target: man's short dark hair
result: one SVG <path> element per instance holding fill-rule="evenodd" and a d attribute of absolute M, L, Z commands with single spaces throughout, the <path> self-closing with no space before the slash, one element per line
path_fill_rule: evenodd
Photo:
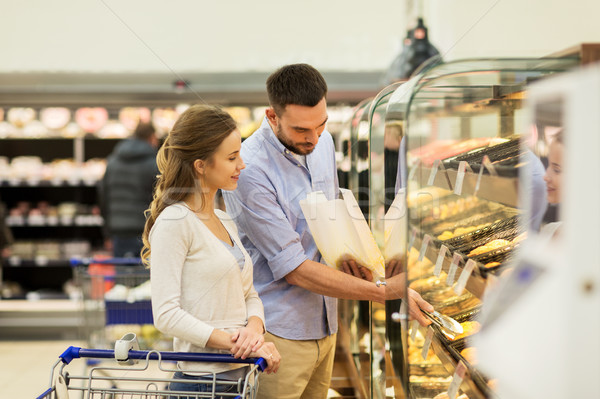
<path fill-rule="evenodd" d="M 285 111 L 285 107 L 290 104 L 313 107 L 317 105 L 327 94 L 327 85 L 321 73 L 313 67 L 307 64 L 290 64 L 280 68 L 270 75 L 267 81 L 267 91 L 270 104 L 274 109 L 277 115 L 281 115 Z"/>
<path fill-rule="evenodd" d="M 137 126 L 133 134 L 135 138 L 137 138 L 143 140 L 147 140 L 152 136 L 154 135 L 156 131 L 152 123 L 148 122 L 140 122 Z"/>

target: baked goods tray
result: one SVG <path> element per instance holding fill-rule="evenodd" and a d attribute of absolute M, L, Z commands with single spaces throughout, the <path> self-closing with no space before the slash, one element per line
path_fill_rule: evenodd
<path fill-rule="evenodd" d="M 510 208 L 501 207 L 497 209 L 491 209 L 488 203 L 483 206 L 478 206 L 473 209 L 442 221 L 437 221 L 428 225 L 424 225 L 423 227 L 432 232 L 435 237 L 437 237 L 448 231 L 453 232 L 460 228 L 467 228 L 472 226 L 476 226 L 493 222 L 509 218 L 518 214 L 518 210 Z"/>
<path fill-rule="evenodd" d="M 483 200 L 479 200 L 471 207 L 467 208 L 460 212 L 443 219 L 423 218 L 421 223 L 421 229 L 428 232 L 432 232 L 436 234 L 436 236 L 453 227 L 465 227 L 470 225 L 469 223 L 482 217 L 489 216 L 498 212 L 509 209 Z M 431 210 L 425 215 L 433 215 Z"/>
<path fill-rule="evenodd" d="M 449 348 L 446 340 L 438 327 L 432 327 L 434 330 L 434 337 L 432 341 L 432 348 L 450 375 L 454 375 L 459 362 L 458 362 Z M 477 370 L 467 363 L 465 363 L 466 371 L 460 386 L 460 389 L 471 399 L 482 399 L 490 397 L 487 392 L 489 388 L 481 386 L 480 383 L 476 383 L 476 380 L 480 379 Z"/>
<path fill-rule="evenodd" d="M 451 342 L 444 347 L 456 361 L 457 363 L 461 361 L 465 364 L 470 371 L 471 378 L 476 387 L 485 394 L 486 398 L 497 398 L 496 393 L 492 390 L 488 384 L 490 378 L 489 378 L 478 370 L 477 367 L 461 355 L 461 351 L 467 347 L 465 340 L 461 340 L 457 342 Z"/>
<path fill-rule="evenodd" d="M 471 383 L 475 387 L 470 387 L 471 393 L 476 393 L 483 394 L 482 396 L 486 398 L 496 398 L 495 394 L 487 384 L 488 378 L 479 372 L 477 368 L 463 357 L 460 353 L 466 346 L 466 338 L 453 341 L 447 339 L 440 330 L 434 327 L 436 339 L 441 345 L 446 353 L 450 355 L 451 360 L 446 356 L 440 356 L 437 350 L 436 353 L 447 368 L 450 360 L 451 366 L 455 368 L 461 360 L 467 368 L 470 379 L 469 384 Z M 454 317 L 456 321 L 463 322 L 473 320 L 480 309 L 478 308 L 458 315 Z"/>
<path fill-rule="evenodd" d="M 431 200 L 409 208 L 409 213 L 413 219 L 429 220 L 433 218 L 433 223 L 438 221 L 434 219 L 435 215 L 434 208 L 438 208 L 442 206 L 448 205 L 452 206 L 459 201 L 465 201 L 465 199 L 458 195 L 454 194 L 449 194 L 437 198 L 431 197 Z M 431 221 L 425 223 L 431 223 Z"/>
<path fill-rule="evenodd" d="M 519 216 L 517 215 L 507 216 L 511 214 L 505 210 L 493 213 L 492 214 L 484 215 L 480 219 L 466 225 L 458 227 L 469 227 L 474 225 L 485 225 L 485 226 L 458 236 L 443 240 L 439 240 L 440 235 L 436 235 L 436 239 L 447 246 L 448 248 L 459 251 L 470 245 L 495 234 L 499 232 L 519 226 Z"/>
<path fill-rule="evenodd" d="M 479 173 L 482 166 L 484 156 L 488 156 L 491 163 L 499 176 L 508 177 L 516 177 L 518 174 L 518 167 L 522 151 L 519 138 L 515 138 L 505 142 L 492 146 L 475 149 L 462 154 L 447 158 L 443 160 L 444 166 L 448 169 L 458 169 L 460 162 L 464 161 L 468 163 L 474 173 Z M 484 169 L 484 174 L 489 174 L 488 170 Z"/>
<path fill-rule="evenodd" d="M 442 241 L 434 237 L 432 241 L 436 248 L 440 248 L 442 244 L 448 247 L 452 252 L 460 254 L 464 260 L 472 259 L 479 264 L 477 269 L 482 277 L 486 277 L 490 273 L 494 274 L 502 269 L 502 265 L 507 262 L 513 253 L 513 249 L 517 247 L 519 242 L 512 241 L 521 233 L 523 228 L 520 224 L 519 215 L 514 215 L 504 219 L 499 220 L 496 218 L 510 214 L 506 209 L 483 217 L 478 221 L 472 223 L 483 224 L 489 221 L 497 221 L 484 227 L 450 239 Z M 473 250 L 497 239 L 502 239 L 508 241 L 508 244 L 480 254 L 469 256 L 469 253 Z M 493 262 L 497 264 L 490 267 L 484 266 Z"/>

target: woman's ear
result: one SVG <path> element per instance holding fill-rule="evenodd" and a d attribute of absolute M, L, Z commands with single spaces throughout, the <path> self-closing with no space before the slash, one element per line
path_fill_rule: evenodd
<path fill-rule="evenodd" d="M 197 159 L 193 162 L 194 169 L 198 175 L 202 176 L 204 174 L 204 170 L 205 164 L 203 160 Z"/>

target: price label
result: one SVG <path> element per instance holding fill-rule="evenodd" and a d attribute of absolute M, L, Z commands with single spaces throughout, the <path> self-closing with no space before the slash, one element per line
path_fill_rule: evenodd
<path fill-rule="evenodd" d="M 418 168 L 420 164 L 420 158 L 417 158 L 415 163 L 411 168 L 408 175 L 407 180 L 410 181 L 414 180 L 415 175 Z"/>
<path fill-rule="evenodd" d="M 464 378 L 467 369 L 465 364 L 460 360 L 456 367 L 455 372 L 453 376 L 452 381 L 448 389 L 448 394 L 449 398 L 454 399 L 457 397 L 459 388 Z"/>
<path fill-rule="evenodd" d="M 455 253 L 452 260 L 448 274 L 446 282 L 447 285 L 450 286 L 454 283 L 456 271 L 460 262 L 462 258 L 459 254 Z"/>
<path fill-rule="evenodd" d="M 484 169 L 485 168 L 481 167 L 479 172 L 474 192 L 474 196 L 475 194 L 476 196 L 479 190 L 482 177 Z"/>
<path fill-rule="evenodd" d="M 461 195 L 462 192 L 462 188 L 464 180 L 466 173 L 466 171 L 472 172 L 472 170 L 468 163 L 465 161 L 461 161 L 458 168 L 458 172 L 455 184 L 454 193 L 457 195 Z"/>
<path fill-rule="evenodd" d="M 422 261 L 424 257 L 428 246 L 432 239 L 432 238 L 429 234 L 425 234 L 423 239 L 419 255 L 418 260 L 418 261 Z"/>
<path fill-rule="evenodd" d="M 410 337 L 413 342 L 415 342 L 417 334 L 420 325 L 417 320 L 413 320 L 412 322 L 411 320 L 411 333 Z"/>
<path fill-rule="evenodd" d="M 476 261 L 469 259 L 466 264 L 461 274 L 455 287 L 454 286 L 454 291 L 457 295 L 461 295 L 465 288 L 466 284 L 476 265 Z"/>
<path fill-rule="evenodd" d="M 434 332 L 432 328 L 428 326 L 426 336 L 425 334 L 425 339 L 421 354 L 423 359 L 426 360 L 432 340 Z"/>
<path fill-rule="evenodd" d="M 409 252 L 410 250 L 413 246 L 416 236 L 416 232 L 417 233 L 415 229 L 412 229 L 411 238 L 410 236 L 408 247 Z"/>
<path fill-rule="evenodd" d="M 487 169 L 491 176 L 498 176 L 498 174 L 488 155 L 483 156 L 482 165 Z"/>
<path fill-rule="evenodd" d="M 441 245 L 437 260 L 435 266 L 433 274 L 437 277 L 439 277 L 441 273 L 445 256 L 448 250 L 448 249 L 445 245 Z"/>
<path fill-rule="evenodd" d="M 428 179 L 427 186 L 432 186 L 434 185 L 435 177 L 439 168 L 441 161 L 439 160 L 435 160 L 432 167 L 430 174 Z"/>

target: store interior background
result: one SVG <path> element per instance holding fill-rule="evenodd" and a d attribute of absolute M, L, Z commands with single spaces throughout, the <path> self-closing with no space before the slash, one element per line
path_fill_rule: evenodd
<path fill-rule="evenodd" d="M 422 16 L 429 31 L 429 38 L 446 61 L 469 58 L 528 57 L 546 56 L 582 43 L 600 41 L 600 2 L 585 0 L 484 0 L 449 1 L 445 0 L 374 0 L 370 2 L 324 1 L 294 1 L 256 0 L 252 2 L 150 1 L 133 0 L 125 2 L 111 0 L 89 1 L 59 0 L 51 1 L 34 0 L 26 2 L 9 2 L 3 5 L 0 17 L 0 53 L 0 96 L 4 95 L 1 87 L 11 86 L 10 75 L 32 73 L 69 74 L 79 82 L 85 82 L 85 74 L 138 73 L 161 73 L 173 80 L 184 78 L 186 73 L 267 73 L 286 63 L 307 62 L 324 72 L 346 72 L 383 75 L 400 50 L 407 30 L 413 27 L 418 16 Z M 37 396 L 46 383 L 46 372 L 56 357 L 58 348 L 71 344 L 69 340 L 50 346 L 38 342 L 4 340 L 0 340 L 0 360 L 0 396 L 16 398 Z M 91 86 L 82 83 L 69 86 L 69 90 L 86 90 Z M 364 88 L 375 93 L 385 85 L 381 83 Z M 37 80 L 31 83 L 43 87 L 44 82 Z M 253 82 L 262 87 L 265 82 Z M 198 102 L 204 101 L 200 92 Z"/>
<path fill-rule="evenodd" d="M 51 2 L 37 1 L 4 3 L 0 19 L 1 51 L 0 72 L 133 72 L 155 72 L 179 74 L 186 72 L 228 72 L 271 71 L 284 63 L 307 62 L 324 71 L 384 71 L 399 51 L 407 29 L 415 24 L 417 15 L 422 15 L 429 30 L 430 39 L 446 60 L 482 57 L 544 56 L 580 43 L 597 42 L 600 36 L 597 20 L 600 3 L 584 0 L 566 2 L 558 0 L 465 0 L 457 1 L 435 0 L 374 0 L 368 3 L 333 0 L 324 2 L 315 0 L 297 1 L 256 0 L 251 2 L 174 1 L 167 5 L 162 2 L 134 0 L 123 2 L 105 0 L 86 2 L 59 0 Z"/>

